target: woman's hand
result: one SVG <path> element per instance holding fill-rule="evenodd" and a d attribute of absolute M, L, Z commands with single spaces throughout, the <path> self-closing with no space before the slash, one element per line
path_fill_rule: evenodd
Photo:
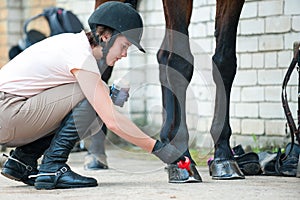
<path fill-rule="evenodd" d="M 121 90 L 119 90 L 115 88 L 111 87 L 110 90 L 110 95 L 112 100 L 115 106 L 116 105 L 122 107 L 123 107 L 125 102 L 128 100 L 129 96 L 129 94 L 128 90 L 119 89 Z"/>
<path fill-rule="evenodd" d="M 177 162 L 181 160 L 185 160 L 183 153 L 180 152 L 175 146 L 170 144 L 171 143 L 163 143 L 158 140 L 157 140 L 154 147 L 152 151 L 152 153 L 165 163 L 170 164 L 174 162 Z"/>

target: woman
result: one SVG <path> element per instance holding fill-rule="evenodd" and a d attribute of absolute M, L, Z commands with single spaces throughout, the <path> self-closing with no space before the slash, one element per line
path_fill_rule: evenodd
<path fill-rule="evenodd" d="M 71 150 L 77 141 L 101 129 L 101 119 L 111 131 L 130 142 L 157 156 L 166 163 L 171 163 L 181 157 L 182 153 L 177 150 L 175 146 L 162 143 L 149 137 L 127 118 L 115 110 L 107 88 L 101 79 L 101 73 L 108 66 L 112 66 L 120 59 L 127 56 L 127 49 L 132 44 L 144 52 L 140 44 L 143 26 L 141 18 L 137 12 L 129 5 L 117 2 L 108 2 L 101 5 L 90 17 L 88 21 L 91 29 L 91 33 L 82 32 L 77 34 L 66 33 L 51 37 L 33 45 L 20 54 L 3 67 L 0 71 L 0 144 L 17 148 L 13 151 L 4 165 L 1 173 L 8 178 L 23 182 L 29 185 L 33 185 L 38 189 L 71 188 L 97 186 L 97 181 L 93 178 L 85 177 L 73 172 L 66 163 Z M 42 163 L 37 170 L 37 160 L 43 155 Z"/>

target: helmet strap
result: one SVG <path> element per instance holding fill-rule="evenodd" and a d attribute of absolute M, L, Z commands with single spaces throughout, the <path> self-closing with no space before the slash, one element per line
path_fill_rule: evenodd
<path fill-rule="evenodd" d="M 102 41 L 99 41 L 99 37 L 95 40 L 98 40 L 99 42 L 99 44 L 102 48 L 102 57 L 98 62 L 98 67 L 101 74 L 103 74 L 106 69 L 108 66 L 107 61 L 106 63 L 106 58 L 110 48 L 112 47 L 119 33 L 118 32 L 114 30 L 110 39 L 106 42 Z"/>

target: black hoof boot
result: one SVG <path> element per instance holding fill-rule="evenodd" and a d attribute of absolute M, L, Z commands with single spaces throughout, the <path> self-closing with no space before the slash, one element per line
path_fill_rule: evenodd
<path fill-rule="evenodd" d="M 259 162 L 259 158 L 257 154 L 253 152 L 249 152 L 239 156 L 235 156 L 235 159 L 238 165 L 242 172 L 246 175 L 256 175 L 261 174 L 261 167 Z"/>
<path fill-rule="evenodd" d="M 68 165 L 66 165 L 58 170 L 57 172 L 51 173 L 47 173 L 39 172 L 39 174 L 34 176 L 35 177 L 36 177 L 35 183 L 34 185 L 36 189 L 48 189 L 46 190 L 53 189 L 62 189 L 73 188 L 90 187 L 94 187 L 98 185 L 96 179 L 82 176 L 72 171 Z"/>
<path fill-rule="evenodd" d="M 34 184 L 35 179 L 33 178 L 29 178 L 30 175 L 36 175 L 38 172 L 37 168 L 37 163 L 33 163 L 31 164 L 25 163 L 16 158 L 16 157 L 12 151 L 9 156 L 5 154 L 2 155 L 8 158 L 6 162 L 4 164 L 2 168 L 1 174 L 8 178 L 16 181 L 20 181 L 28 185 L 33 186 Z"/>
<path fill-rule="evenodd" d="M 209 167 L 210 176 L 211 174 L 212 178 L 212 179 L 219 180 L 242 179 L 246 178 L 240 169 L 236 161 L 232 160 L 213 160 Z"/>

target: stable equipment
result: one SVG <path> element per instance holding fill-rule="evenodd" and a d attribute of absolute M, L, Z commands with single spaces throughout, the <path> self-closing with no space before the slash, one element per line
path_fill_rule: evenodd
<path fill-rule="evenodd" d="M 276 159 L 275 166 L 276 172 L 286 176 L 296 176 L 297 170 L 297 166 L 299 161 L 300 153 L 300 145 L 299 147 L 300 141 L 300 42 L 296 41 L 298 42 L 294 42 L 294 56 L 284 78 L 282 86 L 282 104 L 287 121 L 290 130 L 291 138 L 291 143 L 287 145 L 285 153 L 281 155 L 281 151 L 279 150 L 275 159 Z M 297 112 L 298 126 L 296 126 L 295 122 L 289 107 L 288 102 L 286 88 L 289 80 L 292 73 L 296 67 L 298 74 L 298 108 Z M 295 138 L 298 143 L 299 144 L 295 143 Z"/>
<path fill-rule="evenodd" d="M 300 71 L 299 67 L 300 63 L 300 43 L 298 42 L 294 42 L 294 56 L 288 69 L 284 78 L 282 86 L 282 104 L 287 121 L 287 123 L 290 129 L 291 138 L 292 142 L 291 142 L 293 147 L 295 137 L 298 142 L 299 145 L 300 143 L 300 94 Z M 296 125 L 289 107 L 288 102 L 286 88 L 291 75 L 295 67 L 296 67 L 299 76 L 298 79 L 298 108 L 297 112 L 298 120 L 298 128 Z"/>

